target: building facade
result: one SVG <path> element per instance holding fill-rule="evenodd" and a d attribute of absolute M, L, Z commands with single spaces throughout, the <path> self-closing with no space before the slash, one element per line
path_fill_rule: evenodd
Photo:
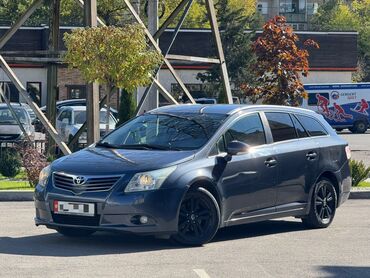
<path fill-rule="evenodd" d="M 351 83 L 352 73 L 356 71 L 357 65 L 357 32 L 318 32 L 296 31 L 302 43 L 307 39 L 313 39 L 320 44 L 320 49 L 311 49 L 309 58 L 310 66 L 310 73 L 308 77 L 302 77 L 303 84 L 320 83 Z M 16 74 L 38 104 L 42 106 L 46 104 L 47 92 L 47 64 L 44 53 L 47 49 L 48 30 L 44 27 L 38 28 L 21 28 L 0 52 L 11 65 Z M 211 30 L 181 30 L 172 48 L 171 54 L 185 55 L 201 57 L 214 57 L 214 45 Z M 58 66 L 58 100 L 78 98 L 86 98 L 85 82 L 78 70 L 67 68 L 61 60 L 57 60 Z M 194 97 L 203 97 L 206 85 L 196 78 L 198 73 L 206 71 L 212 65 L 190 62 L 173 61 L 173 66 Z M 170 92 L 174 93 L 178 92 L 178 85 L 169 71 L 164 68 L 160 71 L 159 79 L 163 86 Z M 14 85 L 10 83 L 4 72 L 0 68 L 0 83 L 3 87 L 12 101 L 22 101 Z M 166 49 L 170 41 L 173 30 L 167 30 L 161 38 L 160 47 Z M 112 97 L 112 106 L 118 106 L 117 94 Z M 71 28 L 63 28 L 60 33 L 69 32 Z M 0 28 L 0 35 L 5 32 L 7 28 Z M 101 88 L 101 95 L 104 95 L 104 88 Z M 62 41 L 61 40 L 62 49 L 65 49 Z"/>

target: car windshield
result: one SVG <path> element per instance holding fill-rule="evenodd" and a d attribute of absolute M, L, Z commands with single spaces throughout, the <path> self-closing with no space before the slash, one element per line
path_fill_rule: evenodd
<path fill-rule="evenodd" d="M 97 146 L 101 146 L 117 148 L 149 149 L 170 150 L 194 150 L 203 146 L 215 132 L 226 118 L 226 115 L 216 114 L 182 113 L 171 114 L 169 113 L 160 113 L 152 114 L 148 113 L 140 116 L 134 119 L 123 126 L 117 129 L 97 144 Z"/>
<path fill-rule="evenodd" d="M 75 124 L 84 124 L 86 120 L 86 111 L 75 111 L 74 116 L 75 114 Z M 105 124 L 106 122 L 106 116 L 107 112 L 105 111 L 100 111 L 100 124 Z M 114 127 L 115 123 L 113 119 L 112 117 L 112 115 L 109 119 L 109 125 L 113 125 Z"/>
<path fill-rule="evenodd" d="M 3 125 L 16 125 L 18 124 L 16 120 L 13 116 L 11 112 L 7 107 L 2 107 L 4 108 L 0 108 L 0 124 Z M 13 108 L 21 123 L 24 124 L 28 124 L 27 118 L 28 120 L 28 118 L 25 110 L 21 108 Z"/>

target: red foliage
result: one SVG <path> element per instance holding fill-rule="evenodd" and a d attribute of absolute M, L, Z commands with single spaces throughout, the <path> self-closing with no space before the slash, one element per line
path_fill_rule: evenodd
<path fill-rule="evenodd" d="M 299 49 L 296 44 L 299 40 L 298 36 L 294 33 L 292 27 L 287 24 L 284 16 L 277 16 L 265 23 L 261 36 L 253 43 L 252 48 L 257 57 L 253 70 L 257 77 L 257 81 L 261 86 L 251 87 L 246 84 L 242 86 L 242 89 L 249 98 L 254 102 L 262 99 L 264 103 L 286 105 L 298 105 L 301 98 L 305 96 L 303 85 L 299 78 L 299 73 L 307 77 L 309 67 L 308 58 L 309 54 L 306 49 Z M 308 40 L 303 43 L 305 47 L 314 47 L 319 48 L 318 44 L 312 40 Z"/>

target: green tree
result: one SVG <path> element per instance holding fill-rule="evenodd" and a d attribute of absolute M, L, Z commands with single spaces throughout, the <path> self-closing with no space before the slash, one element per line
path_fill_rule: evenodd
<path fill-rule="evenodd" d="M 219 0 L 216 6 L 218 11 L 217 16 L 221 31 L 222 29 L 221 38 L 223 43 L 223 47 L 230 80 L 235 89 L 234 94 L 236 93 L 242 84 L 249 83 L 253 83 L 254 77 L 250 71 L 250 67 L 255 58 L 251 50 L 251 40 L 255 34 L 254 32 L 246 33 L 245 30 L 249 27 L 255 24 L 258 15 L 255 13 L 245 17 L 244 9 L 233 9 L 230 0 Z M 197 77 L 203 82 L 206 82 L 207 86 L 207 91 L 217 95 L 219 103 L 226 103 L 226 95 L 223 87 L 221 83 L 221 73 L 219 65 L 214 65 L 211 69 L 203 73 L 199 73 Z"/>
<path fill-rule="evenodd" d="M 312 26 L 314 30 L 329 31 L 358 31 L 359 33 L 358 41 L 359 57 L 359 72 L 354 76 L 354 80 L 359 81 L 370 81 L 370 0 L 356 0 L 352 1 L 336 0 L 329 0 L 319 8 L 318 13 L 312 18 Z"/>
<path fill-rule="evenodd" d="M 151 76 L 162 61 L 162 55 L 148 46 L 143 28 L 136 24 L 129 24 L 121 28 L 117 27 L 102 27 L 79 29 L 74 29 L 71 34 L 65 33 L 64 38 L 67 50 L 64 60 L 72 67 L 78 68 L 87 82 L 97 82 L 100 84 L 106 85 L 108 97 L 108 103 L 112 92 L 118 88 L 124 89 L 128 92 L 133 92 L 135 88 L 149 84 L 151 80 Z M 108 109 L 107 113 L 109 113 L 109 104 Z"/>
<path fill-rule="evenodd" d="M 256 62 L 252 68 L 259 85 L 251 87 L 249 83 L 242 86 L 247 96 L 253 102 L 260 100 L 267 104 L 290 105 L 297 106 L 302 98 L 307 96 L 299 77 L 299 72 L 304 76 L 308 76 L 308 70 L 309 66 L 308 59 L 309 55 L 307 49 L 299 49 L 296 44 L 299 40 L 298 36 L 294 33 L 292 27 L 286 23 L 285 17 L 281 16 L 277 16 L 267 22 L 263 27 L 263 32 L 253 44 L 253 49 L 257 57 Z M 303 45 L 308 46 L 318 47 L 317 43 L 311 40 L 306 40 Z"/>

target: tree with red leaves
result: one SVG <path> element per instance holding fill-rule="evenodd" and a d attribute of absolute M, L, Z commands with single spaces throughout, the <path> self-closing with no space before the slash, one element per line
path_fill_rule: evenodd
<path fill-rule="evenodd" d="M 287 24 L 284 16 L 276 16 L 263 25 L 263 34 L 253 43 L 252 48 L 257 57 L 256 63 L 253 66 L 252 71 L 255 72 L 259 86 L 252 87 L 246 84 L 242 85 L 242 89 L 250 100 L 254 103 L 261 99 L 264 104 L 290 105 L 298 106 L 302 98 L 307 96 L 299 77 L 299 72 L 304 76 L 308 75 L 309 64 L 308 59 L 309 54 L 307 49 L 299 49 L 297 45 L 299 38 L 293 31 L 292 27 Z M 304 42 L 304 47 L 312 46 L 319 49 L 319 45 L 314 41 L 309 39 Z"/>

